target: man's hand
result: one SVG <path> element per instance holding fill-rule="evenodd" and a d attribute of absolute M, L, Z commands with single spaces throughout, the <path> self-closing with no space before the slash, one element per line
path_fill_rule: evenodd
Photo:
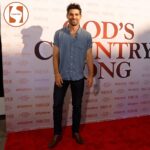
<path fill-rule="evenodd" d="M 88 86 L 89 88 L 92 87 L 93 83 L 93 77 L 91 76 L 90 75 L 87 79 Z"/>
<path fill-rule="evenodd" d="M 53 48 L 53 65 L 55 77 L 55 84 L 59 87 L 61 87 L 63 83 L 63 81 L 60 73 L 59 72 L 59 66 L 58 68 L 59 64 L 59 50 L 58 46 L 54 45 Z"/>
<path fill-rule="evenodd" d="M 62 77 L 61 77 L 60 73 L 56 74 L 55 75 L 55 82 L 58 87 L 61 87 L 63 83 Z"/>

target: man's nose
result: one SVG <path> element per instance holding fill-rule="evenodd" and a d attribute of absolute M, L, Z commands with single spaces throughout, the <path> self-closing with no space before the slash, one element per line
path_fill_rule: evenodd
<path fill-rule="evenodd" d="M 77 18 L 75 17 L 77 16 L 73 15 L 73 19 Z"/>

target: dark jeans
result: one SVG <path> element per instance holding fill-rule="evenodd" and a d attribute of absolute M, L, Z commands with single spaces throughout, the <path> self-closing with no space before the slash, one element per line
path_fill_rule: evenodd
<path fill-rule="evenodd" d="M 70 83 L 71 87 L 72 99 L 73 112 L 72 110 L 72 133 L 79 132 L 79 129 L 81 117 L 81 107 L 82 99 L 84 88 L 84 79 L 80 79 L 82 80 L 73 81 L 69 81 L 65 80 L 64 79 L 62 87 L 58 87 L 55 83 L 54 88 L 54 99 L 53 110 L 54 128 L 54 134 L 61 134 L 62 132 L 62 115 L 64 99 L 67 89 Z"/>

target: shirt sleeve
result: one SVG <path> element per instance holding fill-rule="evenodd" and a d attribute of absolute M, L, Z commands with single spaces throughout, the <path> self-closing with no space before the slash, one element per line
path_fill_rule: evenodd
<path fill-rule="evenodd" d="M 92 40 L 91 33 L 88 37 L 87 44 L 87 49 L 92 48 Z"/>
<path fill-rule="evenodd" d="M 56 31 L 54 37 L 54 43 L 52 43 L 58 47 L 59 47 L 59 33 L 60 32 Z"/>

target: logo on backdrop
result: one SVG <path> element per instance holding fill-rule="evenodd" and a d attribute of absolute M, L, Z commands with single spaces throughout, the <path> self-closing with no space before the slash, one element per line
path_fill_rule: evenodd
<path fill-rule="evenodd" d="M 28 9 L 27 8 L 23 3 L 17 2 L 13 2 L 9 4 L 5 7 L 4 14 L 4 18 L 7 24 L 14 27 L 18 27 L 23 25 L 27 22 L 29 15 Z"/>
<path fill-rule="evenodd" d="M 138 43 L 140 42 L 134 42 L 135 31 L 134 30 L 134 24 L 129 22 L 125 23 L 123 22 L 117 23 L 108 21 L 110 22 L 103 21 L 99 22 L 92 20 L 88 20 L 90 21 L 86 21 L 83 25 L 82 28 L 88 31 L 89 29 L 88 27 L 92 25 L 92 28 L 97 30 L 92 30 L 95 31 L 94 36 L 91 32 L 92 38 L 92 43 L 93 49 L 92 47 L 94 61 L 93 66 L 94 64 L 94 76 L 98 79 L 103 79 L 105 78 L 105 74 L 113 78 L 117 76 L 119 78 L 127 78 L 131 76 L 131 71 L 135 68 L 131 61 L 128 60 L 143 59 L 150 59 L 150 43 L 144 42 Z M 48 57 L 43 57 L 41 53 L 42 52 L 41 47 L 40 45 L 46 43 L 52 50 L 53 44 L 52 42 L 43 40 L 44 41 L 39 41 L 35 46 L 35 53 L 36 57 L 42 60 L 47 60 L 53 57 L 52 53 Z M 85 79 L 87 75 L 87 65 L 86 63 L 84 70 L 85 68 Z M 103 62 L 103 58 L 109 60 L 109 64 L 107 61 L 107 63 Z M 63 26 L 67 26 L 68 22 L 66 21 Z M 125 91 L 119 90 L 118 92 L 122 93 Z M 122 40 L 120 41 L 117 40 L 121 38 Z M 109 85 L 104 85 L 107 86 L 111 86 Z"/>

